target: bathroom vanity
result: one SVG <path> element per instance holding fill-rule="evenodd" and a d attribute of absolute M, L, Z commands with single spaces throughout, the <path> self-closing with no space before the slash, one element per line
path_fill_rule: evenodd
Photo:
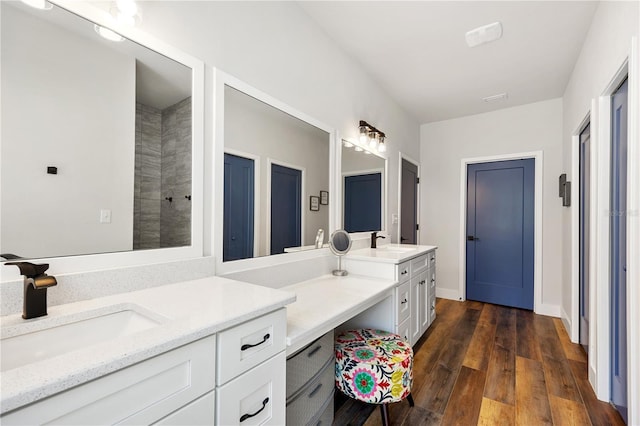
<path fill-rule="evenodd" d="M 270 418 L 270 424 L 284 423 L 285 392 L 286 304 L 295 301 L 295 294 L 217 277 L 203 279 L 64 305 L 50 307 L 49 317 L 25 322 L 19 315 L 2 317 L 2 345 L 1 408 L 3 424 L 39 424 L 51 422 L 70 424 L 116 423 L 131 424 L 237 424 L 243 414 L 254 420 L 242 424 L 256 424 Z M 15 351 L 20 358 L 10 365 L 10 351 Z M 45 344 L 39 348 L 33 346 L 33 341 Z"/>

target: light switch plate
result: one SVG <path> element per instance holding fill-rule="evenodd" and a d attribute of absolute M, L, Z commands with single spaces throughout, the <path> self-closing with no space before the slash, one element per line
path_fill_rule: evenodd
<path fill-rule="evenodd" d="M 109 209 L 101 209 L 100 212 L 100 223 L 106 224 L 111 223 L 111 210 Z"/>
<path fill-rule="evenodd" d="M 398 214 L 394 214 L 396 213 L 392 214 L 392 224 L 398 224 Z"/>

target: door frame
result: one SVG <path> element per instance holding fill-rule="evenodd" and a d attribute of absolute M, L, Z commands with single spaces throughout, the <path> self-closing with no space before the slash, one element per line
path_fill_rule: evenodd
<path fill-rule="evenodd" d="M 421 192 L 419 179 L 421 175 L 421 169 L 420 162 L 415 160 L 411 157 L 399 151 L 398 172 L 398 206 L 397 215 L 398 217 L 396 231 L 397 243 L 401 244 L 400 237 L 401 239 L 401 223 L 402 217 L 401 213 L 402 203 L 402 162 L 405 160 L 415 165 L 418 171 L 417 174 L 418 181 L 416 195 L 416 217 L 418 221 L 417 223 L 419 226 L 420 222 Z M 420 245 L 420 237 L 422 229 L 419 229 L 416 233 L 416 244 Z"/>
<path fill-rule="evenodd" d="M 459 283 L 458 294 L 461 301 L 466 300 L 466 239 L 467 193 L 467 165 L 473 164 L 533 158 L 535 162 L 534 195 L 535 199 L 534 222 L 534 313 L 557 316 L 557 312 L 545 307 L 542 302 L 542 231 L 543 227 L 542 214 L 543 156 L 543 151 L 532 151 L 528 152 L 507 154 L 461 159 L 460 180 L 460 217 L 459 250 Z"/>
<path fill-rule="evenodd" d="M 253 239 L 254 239 L 253 258 L 258 257 L 259 251 L 260 229 L 260 217 L 255 212 L 259 210 L 260 202 L 260 171 L 261 173 L 260 164 L 260 156 L 231 148 L 224 147 L 224 154 L 228 154 L 249 159 L 254 161 L 254 234 Z"/>
<path fill-rule="evenodd" d="M 270 253 L 271 248 L 270 244 L 271 236 L 271 191 L 272 169 L 273 164 L 301 171 L 301 194 L 300 207 L 301 211 L 300 234 L 300 245 L 305 246 L 305 218 L 306 214 L 305 209 L 306 205 L 306 194 L 305 190 L 306 168 L 301 166 L 295 165 L 268 157 L 267 158 L 267 173 L 266 202 L 265 245 L 265 253 Z"/>

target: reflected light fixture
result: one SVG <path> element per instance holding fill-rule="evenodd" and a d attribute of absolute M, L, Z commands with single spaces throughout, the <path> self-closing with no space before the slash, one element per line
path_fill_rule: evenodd
<path fill-rule="evenodd" d="M 45 0 L 21 0 L 23 3 L 31 7 L 42 10 L 48 10 L 52 9 L 53 5 L 47 1 Z"/>
<path fill-rule="evenodd" d="M 95 24 L 94 27 L 95 31 L 101 36 L 109 41 L 120 42 L 124 41 L 124 37 L 107 28 Z"/>
<path fill-rule="evenodd" d="M 385 141 L 386 137 L 385 133 L 377 129 L 365 121 L 360 120 L 359 125 L 359 130 L 360 134 L 359 141 L 361 146 L 365 147 L 369 150 L 376 150 L 379 152 L 385 152 L 386 148 Z"/>
<path fill-rule="evenodd" d="M 355 145 L 351 142 L 346 140 L 343 140 L 343 143 L 344 147 L 349 148 L 351 148 Z"/>

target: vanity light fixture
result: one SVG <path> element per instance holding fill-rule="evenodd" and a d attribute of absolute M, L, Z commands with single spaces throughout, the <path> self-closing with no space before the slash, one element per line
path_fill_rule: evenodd
<path fill-rule="evenodd" d="M 31 7 L 42 10 L 51 10 L 53 6 L 52 4 L 45 0 L 21 0 L 23 3 Z"/>
<path fill-rule="evenodd" d="M 359 136 L 360 145 L 367 148 L 367 150 L 376 150 L 379 152 L 385 152 L 386 148 L 385 141 L 386 137 L 385 133 L 377 129 L 373 126 L 367 123 L 366 121 L 360 120 L 359 124 L 360 138 Z"/>
<path fill-rule="evenodd" d="M 106 39 L 110 41 L 117 42 L 121 42 L 125 40 L 125 38 L 111 30 L 96 24 L 94 26 L 95 31 L 101 36 Z"/>

